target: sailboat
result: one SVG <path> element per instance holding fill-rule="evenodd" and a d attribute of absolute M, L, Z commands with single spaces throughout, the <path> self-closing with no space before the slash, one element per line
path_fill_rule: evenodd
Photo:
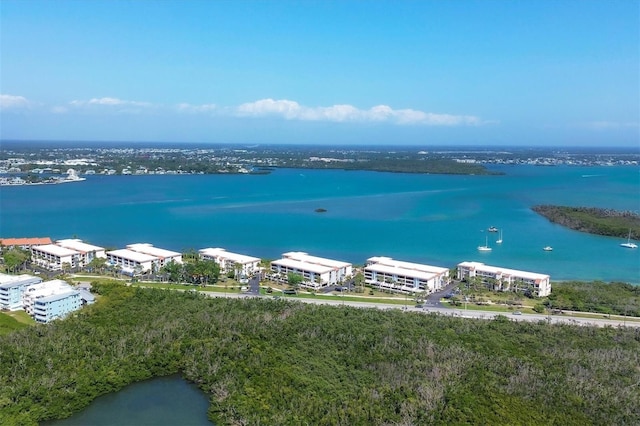
<path fill-rule="evenodd" d="M 629 232 L 628 238 L 626 243 L 621 243 L 620 246 L 627 248 L 629 248 L 634 249 L 638 247 L 637 244 L 631 242 L 630 239 L 631 233 L 631 229 Z"/>
<path fill-rule="evenodd" d="M 498 240 L 496 240 L 497 245 L 498 244 L 501 244 L 503 241 L 502 233 L 502 229 L 500 229 L 500 236 Z"/>
<path fill-rule="evenodd" d="M 478 246 L 477 250 L 478 249 L 480 251 L 491 251 L 492 249 L 492 248 L 488 246 L 488 237 L 487 235 L 485 245 L 483 246 Z"/>

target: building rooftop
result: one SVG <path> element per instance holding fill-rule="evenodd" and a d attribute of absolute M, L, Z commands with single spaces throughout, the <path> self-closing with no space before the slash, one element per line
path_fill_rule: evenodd
<path fill-rule="evenodd" d="M 61 240 L 57 240 L 56 245 L 83 253 L 98 251 L 104 250 L 104 248 L 97 246 L 85 243 L 79 239 L 65 239 Z"/>
<path fill-rule="evenodd" d="M 79 290 L 79 292 L 81 299 L 85 300 L 87 302 L 93 302 L 95 301 L 95 297 L 93 294 L 86 290 L 82 289 Z"/>
<path fill-rule="evenodd" d="M 66 281 L 60 280 L 52 280 L 43 282 L 30 286 L 25 293 L 31 297 L 47 297 L 51 295 L 66 293 L 73 291 L 75 291 Z"/>
<path fill-rule="evenodd" d="M 342 268 L 351 266 L 351 263 L 340 261 L 319 257 L 309 255 L 304 252 L 288 252 L 283 254 L 283 257 L 296 260 L 301 262 L 320 265 L 327 266 L 334 268 Z"/>
<path fill-rule="evenodd" d="M 158 257 L 143 253 L 127 249 L 119 249 L 117 250 L 109 251 L 105 254 L 123 258 L 129 260 L 142 263 L 147 262 L 158 260 Z"/>
<path fill-rule="evenodd" d="M 12 275 L 4 274 L 0 273 L 0 288 L 6 289 L 27 284 L 35 284 L 41 282 L 41 278 L 25 274 L 17 275 Z"/>
<path fill-rule="evenodd" d="M 237 263 L 243 264 L 252 263 L 260 260 L 260 258 L 245 255 L 229 252 L 224 249 L 220 248 L 206 248 L 199 250 L 199 253 L 206 256 L 216 257 L 217 256 L 225 258 Z"/>
<path fill-rule="evenodd" d="M 5 246 L 21 246 L 42 245 L 51 244 L 52 240 L 48 237 L 37 237 L 33 238 L 8 238 L 0 239 L 0 245 Z"/>
<path fill-rule="evenodd" d="M 287 267 L 289 268 L 321 274 L 331 272 L 334 268 L 325 265 L 321 265 L 317 264 L 304 262 L 290 258 L 285 258 L 271 262 L 273 264 Z"/>
<path fill-rule="evenodd" d="M 385 264 L 375 263 L 368 265 L 364 268 L 367 270 L 383 273 L 389 275 L 397 275 L 421 279 L 424 280 L 429 280 L 434 278 L 438 276 L 438 274 L 433 272 L 427 272 L 414 269 L 409 269 L 396 266 L 385 265 Z"/>
<path fill-rule="evenodd" d="M 61 257 L 66 256 L 70 256 L 79 254 L 79 252 L 75 250 L 70 249 L 53 244 L 48 244 L 46 245 L 40 245 L 32 247 L 34 249 L 42 252 Z"/>
<path fill-rule="evenodd" d="M 40 304 L 49 302 L 53 302 L 59 300 L 64 299 L 70 296 L 75 295 L 80 295 L 79 291 L 73 290 L 69 291 L 67 291 L 53 294 L 49 296 L 43 297 L 40 298 L 35 301 L 36 304 Z"/>
<path fill-rule="evenodd" d="M 388 257 L 372 257 L 366 260 L 368 263 L 372 263 L 400 268 L 408 270 L 422 271 L 423 272 L 439 274 L 446 272 L 450 269 L 447 268 L 403 261 L 399 261 Z"/>
<path fill-rule="evenodd" d="M 153 245 L 146 243 L 137 243 L 135 244 L 131 244 L 126 246 L 127 249 L 138 252 L 154 256 L 158 258 L 163 259 L 182 255 L 181 253 L 173 251 L 163 249 L 155 247 Z"/>

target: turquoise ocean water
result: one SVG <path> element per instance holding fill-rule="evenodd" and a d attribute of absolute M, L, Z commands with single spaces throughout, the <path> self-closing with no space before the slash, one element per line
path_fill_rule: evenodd
<path fill-rule="evenodd" d="M 148 242 L 160 247 L 181 251 L 209 247 L 218 247 L 263 258 L 276 258 L 286 251 L 297 250 L 361 264 L 370 256 L 388 256 L 398 259 L 451 267 L 462 261 L 480 261 L 490 264 L 551 274 L 553 280 L 576 279 L 620 280 L 640 283 L 640 251 L 621 248 L 622 239 L 589 235 L 552 224 L 529 209 L 535 203 L 601 207 L 640 212 L 640 170 L 636 167 L 502 166 L 493 168 L 507 173 L 500 176 L 459 176 L 403 174 L 356 171 L 280 169 L 266 175 L 90 176 L 81 183 L 0 188 L 0 237 L 49 236 L 55 239 L 77 237 L 94 244 L 114 248 L 137 242 Z M 496 234 L 485 231 L 491 226 L 503 229 L 503 245 L 495 244 Z M 483 245 L 487 236 L 493 252 L 479 253 L 476 246 Z M 541 250 L 547 244 L 555 248 L 551 253 Z M 315 213 L 315 208 L 325 208 L 327 213 Z"/>

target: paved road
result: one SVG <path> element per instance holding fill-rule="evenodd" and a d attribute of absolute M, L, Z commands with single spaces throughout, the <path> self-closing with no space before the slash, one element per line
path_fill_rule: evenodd
<path fill-rule="evenodd" d="M 446 307 L 440 303 L 441 299 L 447 294 L 451 293 L 460 283 L 454 281 L 453 282 L 441 290 L 428 295 L 425 301 L 425 305 L 440 308 L 444 308 Z"/>
<path fill-rule="evenodd" d="M 304 298 L 292 298 L 288 300 L 305 303 L 332 305 L 341 305 L 361 308 L 382 309 L 395 309 L 427 314 L 432 313 L 448 316 L 464 318 L 485 319 L 492 319 L 499 315 L 504 316 L 514 321 L 519 321 L 538 322 L 542 321 L 554 324 L 571 324 L 603 327 L 608 326 L 616 327 L 621 326 L 636 327 L 640 327 L 640 321 L 627 321 L 623 319 L 591 318 L 561 316 L 557 315 L 526 314 L 516 315 L 506 313 L 482 311 L 467 309 L 453 309 L 426 305 L 424 309 L 413 306 L 406 306 L 395 304 L 375 303 L 344 300 L 340 300 L 338 295 L 335 300 Z M 209 293 L 210 297 L 231 297 L 235 298 L 252 297 L 263 297 L 266 299 L 271 297 L 258 296 L 247 294 L 233 294 Z"/>
<path fill-rule="evenodd" d="M 255 276 L 249 279 L 249 289 L 246 293 L 246 295 L 253 296 L 259 296 L 260 294 L 260 278 L 257 276 Z"/>

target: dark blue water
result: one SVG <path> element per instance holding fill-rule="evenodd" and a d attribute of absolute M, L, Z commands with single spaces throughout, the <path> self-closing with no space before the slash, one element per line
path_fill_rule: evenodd
<path fill-rule="evenodd" d="M 187 382 L 178 375 L 161 377 L 131 385 L 116 393 L 104 395 L 96 399 L 88 408 L 66 419 L 42 423 L 42 426 L 123 426 L 127 425 L 144 426 L 204 426 L 213 424 L 207 419 L 208 399 L 196 386 Z"/>
<path fill-rule="evenodd" d="M 0 233 L 1 237 L 48 236 L 56 239 L 76 236 L 94 244 L 114 248 L 137 242 L 148 242 L 158 246 L 179 251 L 209 247 L 218 247 L 272 260 L 287 251 L 298 250 L 361 264 L 370 256 L 383 256 L 450 267 L 462 261 L 475 261 L 550 274 L 553 279 L 596 279 L 640 282 L 640 251 L 621 248 L 622 239 L 589 235 L 554 225 L 530 210 L 535 203 L 601 207 L 640 212 L 640 169 L 636 167 L 568 167 L 505 166 L 498 169 L 507 173 L 502 176 L 459 176 L 404 174 L 326 170 L 278 170 L 268 175 L 91 176 L 84 182 L 42 186 L 0 187 Z M 503 229 L 503 245 L 495 245 L 496 234 L 485 232 L 490 225 Z M 487 234 L 492 253 L 479 253 L 476 246 L 484 244 Z M 552 253 L 541 250 L 546 245 L 554 246 Z M 316 208 L 328 209 L 326 213 L 315 213 Z"/>

